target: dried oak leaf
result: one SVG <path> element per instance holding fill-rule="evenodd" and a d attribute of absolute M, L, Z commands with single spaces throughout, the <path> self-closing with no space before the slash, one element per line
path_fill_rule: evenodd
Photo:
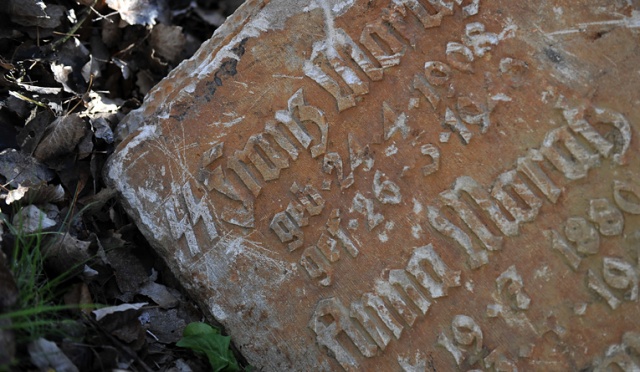
<path fill-rule="evenodd" d="M 18 188 L 11 190 L 5 195 L 0 195 L 0 199 L 4 198 L 7 205 L 9 205 L 15 201 L 17 201 L 23 198 L 29 189 L 28 187 L 25 187 L 21 185 Z"/>
<path fill-rule="evenodd" d="M 149 281 L 143 285 L 140 289 L 139 294 L 143 295 L 149 298 L 161 307 L 165 309 L 172 308 L 178 305 L 179 301 L 177 297 L 172 294 L 167 287 L 154 281 Z"/>
<path fill-rule="evenodd" d="M 85 105 L 87 109 L 84 114 L 92 118 L 107 116 L 117 113 L 120 108 L 125 102 L 121 99 L 111 99 L 102 94 L 91 91 L 85 98 Z"/>
<path fill-rule="evenodd" d="M 30 187 L 25 196 L 24 199 L 33 204 L 56 203 L 63 201 L 65 198 L 65 191 L 61 185 L 49 185 L 43 184 L 36 186 Z"/>
<path fill-rule="evenodd" d="M 62 47 L 53 54 L 50 59 L 51 63 L 50 68 L 56 81 L 62 85 L 65 91 L 72 93 L 82 94 L 87 91 L 88 83 L 91 73 L 95 73 L 91 67 L 91 56 L 89 50 L 82 44 L 78 38 L 72 37 L 62 45 Z"/>
<path fill-rule="evenodd" d="M 48 126 L 43 139 L 34 151 L 34 157 L 39 160 L 44 160 L 49 159 L 72 152 L 86 134 L 87 128 L 85 121 L 77 114 L 72 114 L 57 119 Z"/>
<path fill-rule="evenodd" d="M 158 308 L 151 308 L 144 311 L 140 318 L 140 319 L 160 343 L 167 344 L 174 343 L 182 338 L 182 333 L 186 325 L 186 321 L 178 313 L 177 309 L 166 310 Z"/>
<path fill-rule="evenodd" d="M 46 127 L 54 120 L 54 115 L 50 110 L 34 108 L 26 121 L 27 121 L 26 125 L 20 130 L 16 138 L 22 152 L 32 154 L 45 132 Z"/>
<path fill-rule="evenodd" d="M 152 48 L 159 56 L 172 63 L 179 62 L 186 42 L 186 38 L 182 30 L 182 27 L 170 25 L 158 24 L 152 29 L 149 41 Z"/>
<path fill-rule="evenodd" d="M 162 13 L 162 1 L 150 0 L 106 0 L 107 5 L 118 12 L 123 20 L 132 25 L 154 25 L 157 19 Z"/>
<path fill-rule="evenodd" d="M 132 304 L 125 304 L 94 310 L 93 312 L 99 324 L 104 330 L 125 343 L 134 350 L 140 350 L 144 345 L 146 340 L 145 335 L 145 330 L 138 319 L 139 315 L 139 310 L 148 303 L 134 303 Z"/>
<path fill-rule="evenodd" d="M 46 4 L 41 0 L 8 0 L 7 9 L 13 22 L 23 26 L 36 26 L 44 28 L 55 28 L 59 26 L 61 22 L 60 20 L 64 13 L 65 9 L 63 6 L 57 5 Z"/>
<path fill-rule="evenodd" d="M 59 348 L 56 343 L 47 340 L 43 338 L 39 338 L 28 345 L 28 350 L 30 357 L 30 361 L 42 371 L 52 370 L 59 371 L 78 372 L 79 370 L 63 352 Z"/>
<path fill-rule="evenodd" d="M 13 216 L 12 224 L 22 232 L 26 234 L 48 229 L 56 225 L 56 221 L 48 217 L 46 213 L 34 205 L 30 205 L 25 207 L 24 207 Z"/>
<path fill-rule="evenodd" d="M 83 241 L 75 237 L 68 233 L 56 235 L 46 246 L 45 251 L 47 258 L 47 262 L 55 271 L 65 272 L 74 269 L 80 270 L 84 267 L 78 265 L 89 260 L 92 255 L 89 249 L 91 245 L 91 241 Z"/>
<path fill-rule="evenodd" d="M 118 298 L 123 301 L 127 302 L 132 300 L 135 295 L 140 291 L 140 287 L 148 280 L 147 270 L 143 264 L 127 247 L 120 249 L 107 250 L 106 254 L 111 267 L 114 269 L 114 274 L 117 285 L 122 294 Z"/>
<path fill-rule="evenodd" d="M 53 179 L 54 175 L 52 171 L 47 167 L 34 158 L 12 149 L 8 149 L 0 152 L 0 176 L 4 177 L 3 184 L 8 184 L 15 188 L 21 185 L 28 187 L 48 182 Z"/>

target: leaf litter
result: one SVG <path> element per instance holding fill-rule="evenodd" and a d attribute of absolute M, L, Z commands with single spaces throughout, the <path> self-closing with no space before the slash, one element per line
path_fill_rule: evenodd
<path fill-rule="evenodd" d="M 184 59 L 189 57 L 242 2 L 235 0 L 5 0 L 0 12 L 4 20 L 0 27 L 0 370 L 33 370 L 100 371 L 117 369 L 135 371 L 205 371 L 211 368 L 204 359 L 197 359 L 191 350 L 176 346 L 188 324 L 205 320 L 202 312 L 183 292 L 179 283 L 156 256 L 115 198 L 115 191 L 105 187 L 101 170 L 116 145 L 116 126 L 128 112 L 140 106 L 146 93 Z M 31 257 L 37 271 L 33 276 L 33 290 L 50 290 L 47 301 L 34 308 L 21 308 L 22 297 L 38 295 L 25 292 L 24 287 L 17 279 L 18 257 Z M 37 335 L 20 330 L 17 319 L 39 319 L 31 325 L 40 327 Z M 225 360 L 229 359 L 227 338 L 216 338 L 223 343 L 217 345 Z M 52 316 L 46 318 L 16 317 L 33 313 Z M 209 350 L 193 348 L 211 358 Z"/>

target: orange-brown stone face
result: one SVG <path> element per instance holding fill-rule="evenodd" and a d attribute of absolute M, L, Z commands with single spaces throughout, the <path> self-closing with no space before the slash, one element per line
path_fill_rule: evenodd
<path fill-rule="evenodd" d="M 640 12 L 625 1 L 593 1 L 588 4 L 559 0 L 543 2 L 424 0 L 271 0 L 247 2 L 192 59 L 183 63 L 150 94 L 143 107 L 127 117 L 122 131 L 131 131 L 111 160 L 108 175 L 142 231 L 201 305 L 224 325 L 250 363 L 266 370 L 502 370 L 640 369 L 640 325 L 638 295 L 640 268 L 640 152 L 638 140 L 640 109 Z"/>

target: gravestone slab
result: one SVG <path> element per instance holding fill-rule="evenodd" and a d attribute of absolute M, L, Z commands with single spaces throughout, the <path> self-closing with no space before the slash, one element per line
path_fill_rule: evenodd
<path fill-rule="evenodd" d="M 640 324 L 638 300 L 640 253 L 640 154 L 638 135 L 640 112 L 640 13 L 634 2 L 595 0 L 586 3 L 564 0 L 529 2 L 465 0 L 249 0 L 189 60 L 184 62 L 149 94 L 143 106 L 126 118 L 120 132 L 127 134 L 110 161 L 107 176 L 138 226 L 201 306 L 223 324 L 249 362 L 268 371 L 390 370 L 528 370 L 637 369 L 640 364 Z"/>

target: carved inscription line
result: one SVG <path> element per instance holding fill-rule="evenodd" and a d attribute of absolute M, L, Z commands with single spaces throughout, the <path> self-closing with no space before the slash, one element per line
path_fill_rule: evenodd
<path fill-rule="evenodd" d="M 405 327 L 411 327 L 420 315 L 424 317 L 432 304 L 432 300 L 446 296 L 449 288 L 460 286 L 460 272 L 451 270 L 440 257 L 431 244 L 415 248 L 405 268 L 388 271 L 388 279 L 376 281 L 373 291 L 363 294 L 360 299 L 352 302 L 348 308 L 338 299 L 334 297 L 320 300 L 308 325 L 315 332 L 318 345 L 327 348 L 345 370 L 356 370 L 359 364 L 346 346 L 342 344 L 338 336 L 342 333 L 346 334 L 351 341 L 363 356 L 372 357 L 383 351 L 393 338 L 399 339 Z"/>
<path fill-rule="evenodd" d="M 303 95 L 303 89 L 301 88 L 289 98 L 287 109 L 276 111 L 275 120 L 266 122 L 264 132 L 252 135 L 247 141 L 243 149 L 235 151 L 227 160 L 225 170 L 221 164 L 214 168 L 212 164 L 218 159 L 222 157 L 223 143 L 216 144 L 202 156 L 198 179 L 207 191 L 212 192 L 213 190 L 232 201 L 241 203 L 236 213 L 230 213 L 229 216 L 221 215 L 221 219 L 229 223 L 245 227 L 255 227 L 253 201 L 260 193 L 266 182 L 277 180 L 281 170 L 289 167 L 289 157 L 293 161 L 297 160 L 299 155 L 298 146 L 309 150 L 313 158 L 317 157 L 325 153 L 328 139 L 328 124 L 322 111 L 315 107 L 306 104 Z M 318 128 L 319 136 L 315 136 L 306 128 L 304 123 L 311 123 Z M 233 170 L 239 181 L 229 176 L 229 170 Z"/>
<path fill-rule="evenodd" d="M 536 195 L 533 186 L 552 203 L 556 203 L 563 191 L 540 166 L 545 159 L 569 181 L 585 178 L 589 169 L 599 166 L 602 158 L 611 158 L 614 164 L 620 164 L 631 140 L 630 125 L 622 115 L 608 110 L 595 109 L 594 122 L 611 124 L 621 140 L 623 146 L 616 146 L 599 134 L 591 124 L 583 119 L 584 109 L 569 108 L 563 103 L 561 108 L 567 124 L 548 132 L 540 148 L 529 150 L 527 155 L 518 159 L 516 167 L 503 173 L 496 178 L 489 192 L 469 176 L 458 177 L 451 189 L 440 193 L 437 205 L 427 207 L 428 221 L 435 230 L 454 241 L 467 255 L 469 265 L 473 270 L 489 263 L 488 251 L 500 251 L 504 242 L 504 237 L 518 236 L 520 224 L 534 221 L 537 216 L 543 200 Z M 480 242 L 482 246 L 477 246 L 471 236 L 444 216 L 441 211 L 445 208 L 450 208 Z M 501 233 L 495 236 L 485 221 L 492 221 Z M 462 198 L 463 194 L 467 194 L 480 212 Z M 517 200 L 508 190 L 509 189 L 519 196 Z M 503 208 L 509 215 L 502 213 Z"/>
<path fill-rule="evenodd" d="M 414 37 L 406 29 L 406 15 L 411 14 L 417 18 L 424 28 L 427 29 L 440 26 L 444 17 L 453 15 L 455 6 L 459 6 L 462 10 L 464 18 L 477 14 L 479 9 L 479 0 L 473 0 L 470 4 L 463 6 L 461 0 L 449 2 L 441 0 L 429 0 L 429 8 L 417 0 L 392 0 L 389 6 L 382 11 L 382 16 L 375 21 L 367 24 L 362 30 L 359 40 L 362 46 L 375 60 L 378 66 L 373 63 L 362 50 L 344 30 L 335 28 L 328 31 L 333 33 L 328 41 L 321 41 L 314 44 L 311 58 L 304 63 L 303 72 L 334 97 L 339 112 L 355 106 L 357 102 L 356 97 L 369 94 L 369 81 L 363 81 L 350 66 L 349 60 L 363 72 L 372 81 L 378 81 L 383 78 L 384 70 L 399 65 L 407 47 L 413 44 Z M 469 36 L 468 41 L 475 44 L 478 52 L 482 52 L 481 45 L 494 42 L 489 38 L 472 41 Z M 461 53 L 456 47 L 452 47 L 449 54 Z"/>
<path fill-rule="evenodd" d="M 212 169 L 211 165 L 223 156 L 224 143 L 216 143 L 202 155 L 197 179 L 209 193 L 214 190 L 228 201 L 236 203 L 233 208 L 226 208 L 216 204 L 217 217 L 229 223 L 244 227 L 255 227 L 253 198 L 258 196 L 265 182 L 273 181 L 279 178 L 280 170 L 289 167 L 289 157 L 294 161 L 298 159 L 298 146 L 309 150 L 312 157 L 317 157 L 325 153 L 328 139 L 328 125 L 322 111 L 305 103 L 302 87 L 289 98 L 287 110 L 278 110 L 275 115 L 275 121 L 268 121 L 265 126 L 265 131 L 251 136 L 247 141 L 243 149 L 235 151 L 227 160 L 225 170 L 221 164 Z M 213 203 L 211 194 L 206 194 L 199 200 L 194 196 L 191 183 L 187 182 L 178 190 L 174 190 L 165 205 L 166 222 L 173 238 L 177 241 L 184 237 L 190 258 L 201 252 L 198 236 L 194 230 L 201 220 L 204 227 L 208 240 L 204 245 L 215 243 L 219 238 L 218 230 L 213 220 L 214 213 L 210 210 Z M 318 193 L 310 191 L 307 186 L 301 193 L 312 192 L 311 199 L 301 199 L 307 211 L 317 215 L 324 205 Z M 319 136 L 315 136 L 308 131 L 304 123 L 311 123 L 318 128 Z M 290 209 L 301 211 L 303 207 L 298 204 L 290 205 Z M 229 169 L 236 174 L 237 180 L 228 176 Z"/>
<path fill-rule="evenodd" d="M 639 215 L 640 211 L 640 204 L 635 201 L 640 199 L 640 185 L 614 180 L 612 185 L 614 202 L 609 198 L 596 198 L 589 200 L 589 209 L 587 219 L 583 217 L 573 216 L 567 219 L 564 224 L 564 234 L 553 229 L 544 232 L 550 239 L 551 248 L 562 256 L 566 264 L 576 273 L 584 258 L 599 254 L 600 236 L 606 237 L 621 236 L 623 232 L 625 220 L 625 213 Z M 603 257 L 602 262 L 602 278 L 594 269 L 589 269 L 585 272 L 587 287 L 607 302 L 613 311 L 617 309 L 624 301 L 637 302 L 640 283 L 640 265 L 617 257 Z M 633 195 L 636 200 L 627 199 L 622 192 Z M 637 250 L 640 254 L 640 246 Z"/>

